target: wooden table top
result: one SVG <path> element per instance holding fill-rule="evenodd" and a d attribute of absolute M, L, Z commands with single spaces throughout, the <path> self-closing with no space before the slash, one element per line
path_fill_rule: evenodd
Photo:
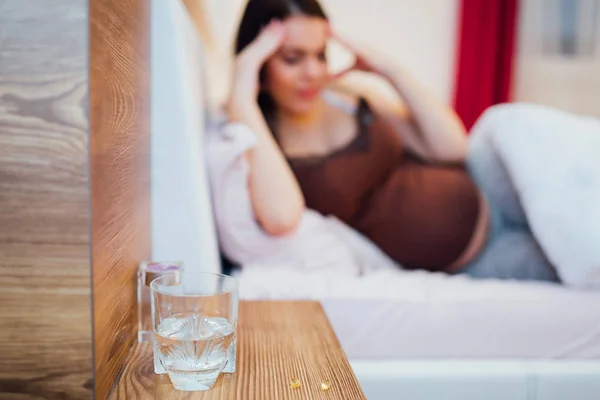
<path fill-rule="evenodd" d="M 136 344 L 109 399 L 175 399 L 214 400 L 255 399 L 259 400 L 284 399 L 316 399 L 345 400 L 366 399 L 335 334 L 319 302 L 289 301 L 284 302 L 274 301 L 242 301 L 240 305 L 237 338 L 237 365 L 235 374 L 223 374 L 211 390 L 200 392 L 186 392 L 174 390 L 167 375 L 154 375 L 151 343 Z M 300 388 L 292 389 L 289 382 L 295 377 L 301 382 Z M 325 391 L 321 389 L 321 381 L 330 380 L 330 389 Z"/>

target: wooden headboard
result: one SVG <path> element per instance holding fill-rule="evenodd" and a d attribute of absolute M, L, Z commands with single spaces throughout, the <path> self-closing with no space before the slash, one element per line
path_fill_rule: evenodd
<path fill-rule="evenodd" d="M 91 398 L 106 399 L 135 338 L 137 326 L 135 273 L 139 262 L 150 257 L 150 53 L 150 0 L 47 0 L 34 2 L 6 0 L 0 9 L 0 398 Z"/>

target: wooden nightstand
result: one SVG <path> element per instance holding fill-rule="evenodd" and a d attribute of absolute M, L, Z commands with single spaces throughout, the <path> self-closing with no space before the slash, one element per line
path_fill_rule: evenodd
<path fill-rule="evenodd" d="M 184 392 L 174 390 L 167 375 L 155 375 L 153 371 L 152 345 L 147 343 L 138 344 L 134 347 L 127 361 L 120 378 L 111 395 L 110 399 L 218 399 L 223 400 L 246 399 L 265 400 L 278 399 L 328 399 L 343 400 L 366 399 L 361 388 L 319 302 L 289 301 L 241 301 L 237 337 L 237 372 L 233 374 L 223 374 L 212 390 L 201 392 Z M 295 377 L 301 382 L 300 388 L 292 389 L 289 382 Z M 321 381 L 330 380 L 329 390 L 322 390 Z"/>

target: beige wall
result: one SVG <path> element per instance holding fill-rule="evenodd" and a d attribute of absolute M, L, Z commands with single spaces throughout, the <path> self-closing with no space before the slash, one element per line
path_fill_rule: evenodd
<path fill-rule="evenodd" d="M 337 29 L 348 36 L 387 53 L 400 63 L 433 93 L 448 103 L 452 102 L 458 25 L 459 0 L 372 0 L 367 2 L 360 0 L 321 0 Z M 596 29 L 596 54 L 594 58 L 569 59 L 564 57 L 548 56 L 541 53 L 542 20 L 544 0 L 528 0 L 521 2 L 513 94 L 513 100 L 540 103 L 577 113 L 600 117 L 600 80 L 597 73 L 600 69 L 600 29 Z M 204 2 L 215 44 L 212 61 L 209 66 L 209 76 L 213 85 L 212 98 L 218 103 L 226 96 L 230 72 L 231 44 L 238 20 L 246 0 L 197 0 Z M 330 56 L 333 68 L 337 68 L 348 59 L 333 46 Z M 597 24 L 600 28 L 600 14 Z M 589 3 L 594 0 L 582 0 Z"/>
<path fill-rule="evenodd" d="M 349 37 L 387 53 L 417 78 L 433 93 L 443 100 L 450 102 L 452 97 L 458 0 L 321 0 L 337 30 Z M 215 86 L 212 97 L 221 102 L 227 92 L 232 42 L 238 20 L 241 15 L 245 0 L 204 0 L 216 46 L 215 58 L 210 66 L 210 78 Z M 339 67 L 347 60 L 342 53 L 334 50 L 331 55 L 332 67 Z"/>
<path fill-rule="evenodd" d="M 557 0 L 526 0 L 522 4 L 519 26 L 518 46 L 515 77 L 513 89 L 513 96 L 515 100 L 539 103 L 563 109 L 575 113 L 600 117 L 600 12 L 596 12 L 596 33 L 595 54 L 591 57 L 577 57 L 573 58 L 556 55 L 542 54 L 542 25 L 543 5 L 547 6 Z"/>

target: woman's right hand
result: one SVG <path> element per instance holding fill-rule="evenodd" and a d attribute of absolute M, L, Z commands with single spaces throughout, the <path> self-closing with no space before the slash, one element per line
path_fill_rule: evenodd
<path fill-rule="evenodd" d="M 256 106 L 257 97 L 260 89 L 259 74 L 263 65 L 268 58 L 275 53 L 282 43 L 285 35 L 285 28 L 280 21 L 274 20 L 268 25 L 262 31 L 243 51 L 239 53 L 235 60 L 234 69 L 234 73 L 230 95 L 227 106 L 227 110 L 230 119 L 235 120 L 243 119 L 246 112 Z"/>
<path fill-rule="evenodd" d="M 304 199 L 298 183 L 259 108 L 257 100 L 260 87 L 259 77 L 260 71 L 267 59 L 276 52 L 284 40 L 285 28 L 279 21 L 273 21 L 236 57 L 232 86 L 227 108 L 229 121 L 243 123 L 255 134 L 256 142 L 245 154 L 249 166 L 248 181 L 249 194 L 255 219 L 267 234 L 275 236 L 285 235 L 294 231 L 300 222 L 304 207 Z"/>

